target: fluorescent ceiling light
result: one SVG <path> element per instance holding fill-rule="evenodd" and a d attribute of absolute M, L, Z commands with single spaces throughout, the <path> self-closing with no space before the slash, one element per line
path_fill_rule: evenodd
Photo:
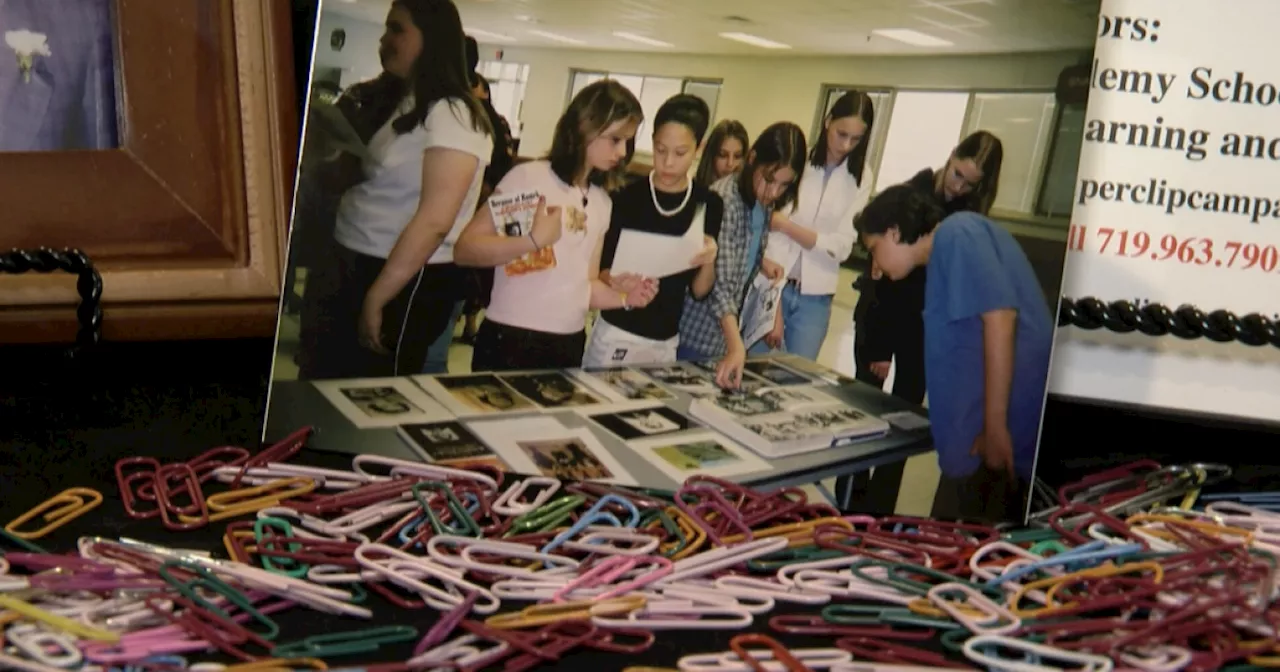
<path fill-rule="evenodd" d="M 723 38 L 766 49 L 791 49 L 790 45 L 788 45 L 749 34 L 737 32 L 718 33 Z"/>
<path fill-rule="evenodd" d="M 567 44 L 582 45 L 586 43 L 583 41 L 553 33 L 539 30 L 529 30 L 528 33 L 535 35 L 551 40 Z"/>
<path fill-rule="evenodd" d="M 627 32 L 619 31 L 611 33 L 616 37 L 643 44 L 656 47 L 674 47 L 672 44 L 651 38 Z"/>
<path fill-rule="evenodd" d="M 944 47 L 953 46 L 953 42 L 914 30 L 908 29 L 878 29 L 871 32 L 876 35 L 914 46 L 925 47 Z"/>
<path fill-rule="evenodd" d="M 479 29 L 470 28 L 472 29 L 464 29 L 464 32 L 479 39 L 499 41 L 511 41 L 515 40 L 511 36 Z"/>

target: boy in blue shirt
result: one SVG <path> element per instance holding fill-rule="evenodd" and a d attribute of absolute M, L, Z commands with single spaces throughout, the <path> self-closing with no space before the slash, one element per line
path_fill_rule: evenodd
<path fill-rule="evenodd" d="M 934 516 L 1021 521 L 1026 514 L 1026 496 L 1031 482 L 1045 397 L 1055 324 L 1032 266 L 1014 237 L 984 216 L 964 211 L 946 217 L 935 199 L 905 184 L 881 192 L 859 215 L 854 225 L 874 264 L 891 279 L 899 280 L 921 265 L 927 268 L 924 319 L 925 343 L 925 374 L 932 434 L 943 478 L 934 505 Z"/>

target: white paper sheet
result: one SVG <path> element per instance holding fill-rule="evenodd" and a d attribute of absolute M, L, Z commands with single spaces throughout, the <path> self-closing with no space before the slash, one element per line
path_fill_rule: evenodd
<path fill-rule="evenodd" d="M 313 381 L 315 388 L 348 419 L 359 428 L 394 427 L 398 425 L 446 421 L 454 419 L 454 415 L 406 378 L 374 378 Z"/>
<path fill-rule="evenodd" d="M 680 484 L 693 475 L 704 475 L 725 478 L 767 471 L 771 468 L 765 461 L 750 451 L 740 447 L 712 432 L 682 433 L 658 438 L 633 441 L 626 444 L 646 461 Z"/>
<path fill-rule="evenodd" d="M 611 274 L 633 273 L 652 278 L 662 278 L 686 271 L 693 267 L 691 262 L 702 250 L 705 244 L 704 235 L 678 237 L 630 230 L 621 231 L 617 248 L 610 270 Z"/>

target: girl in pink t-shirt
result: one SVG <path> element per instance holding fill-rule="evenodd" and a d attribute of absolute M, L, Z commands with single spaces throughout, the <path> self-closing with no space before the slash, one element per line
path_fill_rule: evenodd
<path fill-rule="evenodd" d="M 458 265 L 495 268 L 494 284 L 484 323 L 477 332 L 472 364 L 473 371 L 489 371 L 580 367 L 585 347 L 585 324 L 588 310 L 645 307 L 657 292 L 657 281 L 630 275 L 613 276 L 608 284 L 599 278 L 600 255 L 613 208 L 608 192 L 617 186 L 634 151 L 634 136 L 644 116 L 639 102 L 631 92 L 614 80 L 601 80 L 580 91 L 558 122 L 548 158 L 515 166 L 496 187 L 494 196 L 536 192 L 539 196 L 538 209 L 531 230 L 524 236 L 518 231 L 498 231 L 490 207 L 481 207 L 458 240 L 454 252 Z"/>

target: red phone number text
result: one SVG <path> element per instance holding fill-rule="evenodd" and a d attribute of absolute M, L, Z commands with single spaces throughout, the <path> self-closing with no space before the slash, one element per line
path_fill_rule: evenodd
<path fill-rule="evenodd" d="M 1088 252 L 1140 259 L 1245 270 L 1250 269 L 1268 273 L 1275 272 L 1280 265 L 1280 250 L 1274 245 L 1233 241 L 1224 241 L 1203 237 L 1168 234 L 1150 234 L 1146 232 L 1104 227 L 1090 227 L 1073 225 L 1069 227 L 1068 250 L 1074 252 Z"/>

